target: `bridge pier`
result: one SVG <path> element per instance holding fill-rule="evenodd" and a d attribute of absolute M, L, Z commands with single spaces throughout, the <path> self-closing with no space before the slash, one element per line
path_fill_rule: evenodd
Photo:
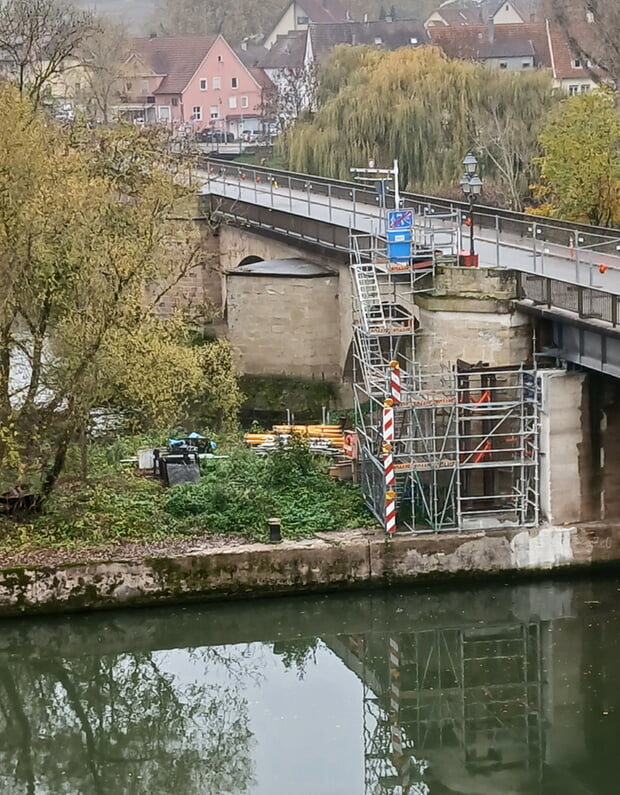
<path fill-rule="evenodd" d="M 528 315 L 514 309 L 513 299 L 517 296 L 516 280 L 512 272 L 480 268 L 467 268 L 448 266 L 437 266 L 433 293 L 417 295 L 415 300 L 419 308 L 419 329 L 416 335 L 416 359 L 423 365 L 435 365 L 439 362 L 454 362 L 460 359 L 471 363 L 481 361 L 493 367 L 522 364 L 532 358 L 531 325 Z"/>

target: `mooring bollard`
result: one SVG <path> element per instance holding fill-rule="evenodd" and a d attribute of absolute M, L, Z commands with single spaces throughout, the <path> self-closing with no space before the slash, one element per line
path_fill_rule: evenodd
<path fill-rule="evenodd" d="M 278 543 L 282 541 L 281 532 L 281 519 L 277 518 L 268 518 L 269 538 L 269 543 Z"/>

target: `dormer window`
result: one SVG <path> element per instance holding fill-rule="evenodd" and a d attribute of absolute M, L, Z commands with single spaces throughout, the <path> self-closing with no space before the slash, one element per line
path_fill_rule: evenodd
<path fill-rule="evenodd" d="M 381 37 L 375 37 L 374 42 L 375 45 L 380 45 L 383 43 Z"/>
<path fill-rule="evenodd" d="M 410 40 L 410 44 L 413 45 L 417 45 L 418 43 L 418 39 L 414 37 L 411 37 Z"/>
<path fill-rule="evenodd" d="M 300 25 L 308 25 L 309 23 L 309 17 L 305 16 L 298 16 L 297 19 L 297 24 Z"/>

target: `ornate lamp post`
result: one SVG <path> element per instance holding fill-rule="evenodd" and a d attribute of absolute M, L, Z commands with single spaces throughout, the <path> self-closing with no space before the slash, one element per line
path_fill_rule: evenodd
<path fill-rule="evenodd" d="M 481 193 L 483 185 L 482 181 L 477 173 L 478 162 L 472 153 L 468 153 L 463 162 L 465 172 L 460 182 L 461 188 L 469 203 L 470 246 L 470 266 L 475 266 L 474 224 L 474 206 L 477 198 Z"/>

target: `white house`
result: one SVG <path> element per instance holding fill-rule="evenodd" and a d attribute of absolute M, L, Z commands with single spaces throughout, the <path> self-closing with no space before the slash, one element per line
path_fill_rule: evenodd
<path fill-rule="evenodd" d="M 292 31 L 305 31 L 310 23 L 322 24 L 347 21 L 348 13 L 340 0 L 291 0 L 281 15 L 272 31 L 265 38 L 264 44 L 265 48 L 271 48 L 279 36 L 284 36 Z"/>

